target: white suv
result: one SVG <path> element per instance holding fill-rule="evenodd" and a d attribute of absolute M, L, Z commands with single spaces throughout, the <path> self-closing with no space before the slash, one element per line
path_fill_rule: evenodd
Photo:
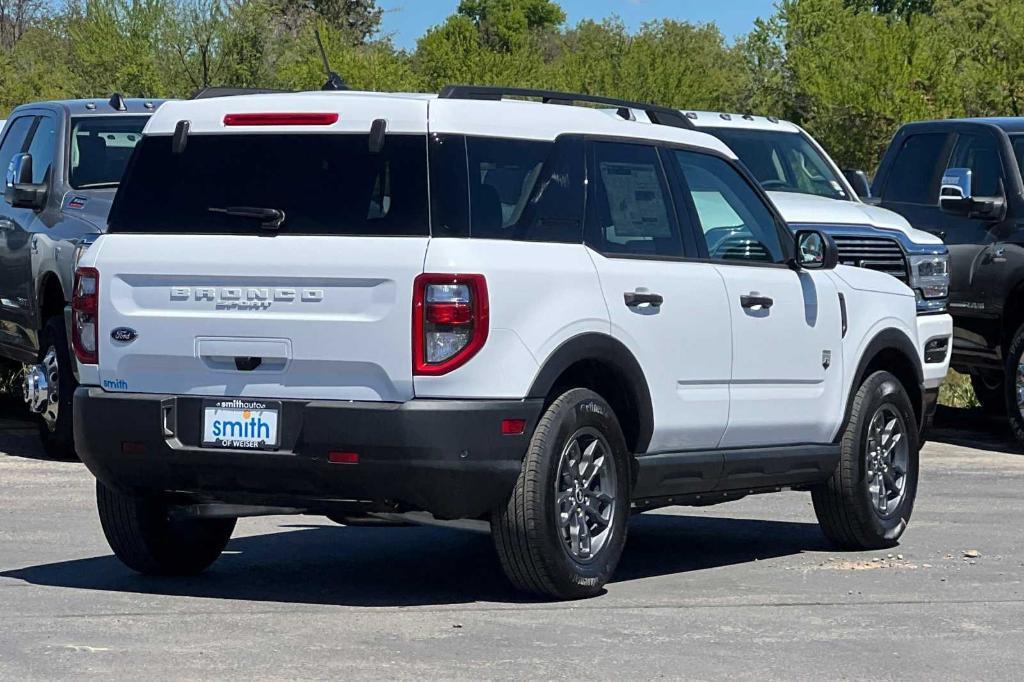
<path fill-rule="evenodd" d="M 165 104 L 149 123 L 112 208 L 109 230 L 84 257 L 76 279 L 72 328 L 82 387 L 75 393 L 76 444 L 98 480 L 98 508 L 107 539 L 122 562 L 143 573 L 199 573 L 219 556 L 241 515 L 319 513 L 348 524 L 382 519 L 488 527 L 508 577 L 521 589 L 560 598 L 593 596 L 611 578 L 624 546 L 629 514 L 669 505 L 703 505 L 786 488 L 810 491 L 825 534 L 847 548 L 884 548 L 897 542 L 912 513 L 918 477 L 918 431 L 924 398 L 913 292 L 880 272 L 840 266 L 832 239 L 812 229 L 792 235 L 762 190 L 722 142 L 694 130 L 679 112 L 640 104 L 549 92 L 451 86 L 438 96 L 346 92 L 262 95 Z M 650 123 L 611 117 L 576 100 L 643 111 Z"/>

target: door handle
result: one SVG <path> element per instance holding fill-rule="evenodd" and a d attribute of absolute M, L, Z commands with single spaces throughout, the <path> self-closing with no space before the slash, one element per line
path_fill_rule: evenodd
<path fill-rule="evenodd" d="M 636 308 L 646 304 L 656 308 L 660 308 L 664 301 L 664 297 L 658 294 L 643 292 L 624 292 L 624 299 L 625 305 L 632 308 Z"/>
<path fill-rule="evenodd" d="M 767 296 L 764 296 L 754 293 L 746 295 L 741 295 L 740 300 L 741 306 L 746 309 L 761 309 L 768 310 L 773 306 L 774 302 L 772 298 Z"/>

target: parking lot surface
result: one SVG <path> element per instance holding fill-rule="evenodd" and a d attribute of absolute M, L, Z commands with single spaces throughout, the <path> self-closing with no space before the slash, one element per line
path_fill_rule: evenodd
<path fill-rule="evenodd" d="M 940 429 L 922 453 L 922 476 L 915 515 L 901 547 L 883 552 L 845 553 L 829 548 L 818 529 L 807 493 L 758 496 L 716 508 L 660 510 L 634 519 L 621 568 L 603 596 L 576 604 L 525 601 L 507 587 L 487 536 L 434 528 L 348 528 L 315 516 L 242 519 L 226 554 L 208 573 L 192 579 L 159 579 L 136 576 L 110 555 L 95 514 L 93 479 L 81 464 L 43 461 L 33 433 L 17 420 L 0 420 L 0 679 L 32 679 L 113 677 L 278 679 L 291 678 L 575 678 L 602 679 L 697 678 L 1020 678 L 1024 650 L 1024 459 L 993 424 L 961 415 L 946 416 L 959 430 Z"/>

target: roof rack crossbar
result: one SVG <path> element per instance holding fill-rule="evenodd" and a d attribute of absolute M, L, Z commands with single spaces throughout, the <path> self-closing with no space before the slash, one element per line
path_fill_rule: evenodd
<path fill-rule="evenodd" d="M 657 105 L 601 96 L 526 88 L 486 86 L 449 85 L 440 90 L 439 99 L 466 99 L 499 101 L 506 97 L 519 97 L 540 99 L 543 103 L 570 105 L 577 103 L 586 103 L 599 104 L 622 109 L 634 109 L 644 111 L 652 123 L 680 128 L 694 129 L 692 122 L 678 110 Z"/>

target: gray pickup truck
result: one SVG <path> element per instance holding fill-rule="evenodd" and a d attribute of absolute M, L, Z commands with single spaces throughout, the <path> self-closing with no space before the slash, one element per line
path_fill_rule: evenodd
<path fill-rule="evenodd" d="M 98 99 L 42 102 L 23 105 L 11 112 L 0 136 L 0 168 L 6 168 L 4 200 L 0 205 L 0 358 L 26 364 L 24 395 L 31 411 L 40 416 L 40 433 L 46 453 L 53 458 L 74 458 L 72 427 L 72 396 L 76 384 L 64 317 L 66 304 L 71 301 L 75 265 L 82 252 L 106 227 L 107 213 L 127 163 L 147 121 L 162 102 L 158 100 L 128 99 L 115 94 L 110 100 Z"/>

